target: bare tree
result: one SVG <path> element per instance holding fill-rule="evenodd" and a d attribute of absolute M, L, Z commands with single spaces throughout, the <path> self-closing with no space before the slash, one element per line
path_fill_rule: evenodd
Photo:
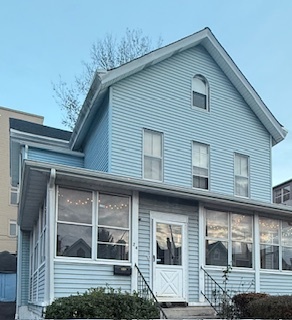
<path fill-rule="evenodd" d="M 83 100 L 89 89 L 90 84 L 97 69 L 103 69 L 110 70 L 141 56 L 161 46 L 163 40 L 159 37 L 155 45 L 152 44 L 152 41 L 149 36 L 144 36 L 142 30 L 138 29 L 126 29 L 125 35 L 119 39 L 108 33 L 103 39 L 99 39 L 92 45 L 90 53 L 90 58 L 88 62 L 82 61 L 83 68 L 83 72 L 76 76 L 72 84 L 68 84 L 59 77 L 59 81 L 53 84 L 54 97 L 57 103 L 65 114 L 62 123 L 68 128 L 73 129 L 82 105 Z"/>

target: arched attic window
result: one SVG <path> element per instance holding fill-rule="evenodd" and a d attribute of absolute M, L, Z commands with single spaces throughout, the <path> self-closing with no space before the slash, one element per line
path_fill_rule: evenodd
<path fill-rule="evenodd" d="M 206 79 L 206 78 L 201 75 L 195 75 L 192 80 L 192 106 L 195 107 L 209 111 L 209 85 Z"/>

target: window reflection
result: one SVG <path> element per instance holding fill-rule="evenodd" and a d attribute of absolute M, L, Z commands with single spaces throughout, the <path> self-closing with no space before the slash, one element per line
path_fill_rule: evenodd
<path fill-rule="evenodd" d="M 98 207 L 98 225 L 97 248 L 97 258 L 105 259 L 124 260 L 129 260 L 129 227 L 130 229 L 129 220 L 130 219 L 129 210 L 130 204 L 129 197 L 118 196 L 114 195 L 99 194 Z"/>
<path fill-rule="evenodd" d="M 63 221 L 91 224 L 92 218 L 92 193 L 90 192 L 84 191 L 59 188 L 58 197 L 58 220 Z"/>
<path fill-rule="evenodd" d="M 182 265 L 182 226 L 178 225 L 161 223 L 156 223 L 156 241 L 157 249 L 156 247 L 157 253 L 157 264 L 172 265 Z"/>
<path fill-rule="evenodd" d="M 76 257 L 85 258 L 91 258 L 92 229 L 91 227 L 85 226 L 73 225 L 67 224 L 63 224 L 59 223 L 57 229 L 57 255 L 60 256 Z"/>
<path fill-rule="evenodd" d="M 206 243 L 206 264 L 208 265 L 227 266 L 228 262 L 228 243 L 223 241 L 217 241 L 207 240 Z"/>

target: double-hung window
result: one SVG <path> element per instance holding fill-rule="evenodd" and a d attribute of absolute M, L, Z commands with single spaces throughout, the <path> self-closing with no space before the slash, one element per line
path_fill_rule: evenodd
<path fill-rule="evenodd" d="M 292 270 L 292 222 L 286 221 L 281 221 L 264 217 L 260 217 L 259 221 L 260 241 L 261 268 L 264 269 L 288 270 Z"/>
<path fill-rule="evenodd" d="M 129 223 L 130 225 L 129 216 L 129 198 L 130 197 L 104 194 L 99 194 L 98 205 L 98 224 L 97 247 L 97 258 L 104 259 L 125 260 L 129 260 Z"/>
<path fill-rule="evenodd" d="M 193 77 L 192 82 L 192 106 L 195 107 L 209 111 L 209 86 L 206 79 L 202 76 L 201 75 L 197 75 Z"/>
<path fill-rule="evenodd" d="M 144 166 L 143 171 L 143 175 L 144 179 L 159 181 L 163 181 L 163 135 L 162 133 L 145 129 L 143 137 L 144 141 L 143 142 L 143 162 Z"/>
<path fill-rule="evenodd" d="M 239 154 L 235 154 L 234 163 L 234 173 L 235 195 L 243 197 L 249 197 L 249 157 L 244 155 Z"/>
<path fill-rule="evenodd" d="M 67 189 L 58 187 L 58 209 L 57 232 L 57 256 L 95 259 L 120 260 L 129 261 L 130 221 L 130 196 L 114 195 L 88 191 Z"/>
<path fill-rule="evenodd" d="M 209 147 L 208 145 L 195 142 L 193 142 L 192 156 L 192 160 L 193 182 L 193 186 L 194 188 L 205 189 L 209 190 Z"/>
<path fill-rule="evenodd" d="M 232 260 L 232 266 L 239 267 L 251 268 L 253 259 L 252 257 L 253 247 L 253 221 L 252 216 L 222 211 L 206 210 L 206 264 L 210 265 L 227 266 Z"/>

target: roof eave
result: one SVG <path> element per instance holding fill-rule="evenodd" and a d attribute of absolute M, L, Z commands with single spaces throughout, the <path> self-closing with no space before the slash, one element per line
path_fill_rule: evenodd
<path fill-rule="evenodd" d="M 292 207 L 242 198 L 216 193 L 208 192 L 182 187 L 147 181 L 140 179 L 124 177 L 107 173 L 103 173 L 85 169 L 26 160 L 25 162 L 23 179 L 19 209 L 20 214 L 19 219 L 19 223 L 22 229 L 27 230 L 31 229 L 37 217 L 41 205 L 44 199 L 46 190 L 52 169 L 56 172 L 55 179 L 55 183 L 61 185 L 74 188 L 77 182 L 80 188 L 96 189 L 96 190 L 107 187 L 111 190 L 117 189 L 117 190 L 145 192 L 145 193 L 191 200 L 200 202 L 209 206 L 211 205 L 217 208 L 225 208 L 241 210 L 247 210 L 260 213 L 267 215 L 275 215 L 292 219 Z"/>

